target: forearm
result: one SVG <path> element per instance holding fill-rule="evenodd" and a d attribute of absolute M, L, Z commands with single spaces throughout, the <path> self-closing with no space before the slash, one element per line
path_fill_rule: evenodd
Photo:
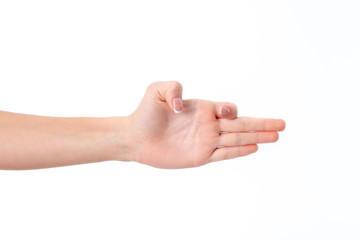
<path fill-rule="evenodd" d="M 73 118 L 55 117 L 50 117 L 21 114 L 0 111 L 0 169 L 29 169 L 53 167 L 103 161 L 115 159 L 122 160 L 131 160 L 131 150 L 130 146 L 131 136 L 129 129 L 129 120 L 125 117 L 112 117 L 102 118 L 80 117 Z"/>

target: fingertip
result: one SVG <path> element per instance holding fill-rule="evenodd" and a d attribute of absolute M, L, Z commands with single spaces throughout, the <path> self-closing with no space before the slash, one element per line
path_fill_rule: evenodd
<path fill-rule="evenodd" d="M 183 109 L 183 102 L 181 98 L 177 97 L 178 98 L 173 98 L 173 111 L 177 114 L 182 113 Z"/>
<path fill-rule="evenodd" d="M 248 144 L 250 145 L 239 146 L 243 148 L 243 154 L 240 156 L 246 156 L 254 153 L 258 151 L 259 147 L 258 144 Z"/>
<path fill-rule="evenodd" d="M 286 127 L 286 122 L 282 119 L 278 119 L 280 120 L 280 124 L 278 125 L 280 125 L 279 129 L 281 129 L 278 131 L 284 131 Z"/>
<path fill-rule="evenodd" d="M 274 142 L 277 142 L 279 139 L 280 134 L 277 132 L 275 132 L 274 135 Z"/>
<path fill-rule="evenodd" d="M 218 102 L 220 103 L 216 103 L 216 117 L 219 118 L 235 119 L 237 116 L 237 108 L 235 104 L 231 103 L 223 102 Z"/>
<path fill-rule="evenodd" d="M 257 152 L 259 148 L 258 144 L 253 144 L 253 152 Z"/>
<path fill-rule="evenodd" d="M 220 106 L 219 109 L 218 114 L 224 117 L 229 116 L 231 112 L 231 109 L 229 107 L 225 106 Z"/>

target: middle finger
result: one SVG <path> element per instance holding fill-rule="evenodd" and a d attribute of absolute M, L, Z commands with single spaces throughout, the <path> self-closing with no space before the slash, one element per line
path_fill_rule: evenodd
<path fill-rule="evenodd" d="M 219 146 L 238 146 L 251 144 L 264 143 L 276 142 L 279 138 L 279 134 L 276 132 L 244 132 L 242 133 L 222 133 L 219 137 Z"/>

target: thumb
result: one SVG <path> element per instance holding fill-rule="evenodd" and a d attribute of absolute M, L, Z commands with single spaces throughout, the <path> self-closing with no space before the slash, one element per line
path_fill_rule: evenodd
<path fill-rule="evenodd" d="M 176 113 L 180 113 L 183 111 L 182 92 L 182 86 L 179 82 L 175 81 L 167 81 L 163 82 L 155 82 L 150 84 L 147 90 L 151 92 L 149 93 L 153 95 L 158 98 L 157 99 L 162 101 L 167 102 L 168 105 L 170 109 Z"/>

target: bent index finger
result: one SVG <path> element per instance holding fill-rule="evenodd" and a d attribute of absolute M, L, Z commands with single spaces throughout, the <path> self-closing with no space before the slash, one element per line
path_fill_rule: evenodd
<path fill-rule="evenodd" d="M 219 119 L 220 127 L 220 131 L 225 132 L 238 132 L 259 131 L 283 131 L 285 128 L 286 124 L 284 120 L 281 119 L 263 118 L 243 117 L 239 117 L 237 118 L 232 120 L 226 119 Z"/>
<path fill-rule="evenodd" d="M 234 103 L 224 102 L 217 102 L 215 103 L 216 111 L 216 117 L 219 118 L 233 119 L 237 118 L 237 111 L 238 113 L 237 107 Z"/>

